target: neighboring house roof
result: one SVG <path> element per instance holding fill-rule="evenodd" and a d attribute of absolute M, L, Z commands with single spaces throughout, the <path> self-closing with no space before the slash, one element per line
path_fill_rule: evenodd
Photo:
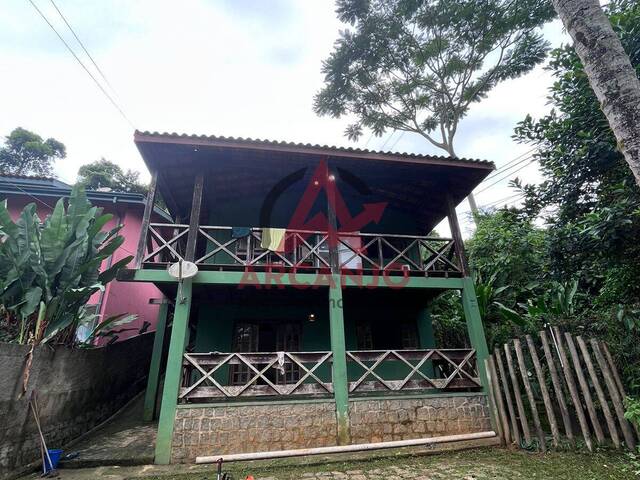
<path fill-rule="evenodd" d="M 69 196 L 73 186 L 52 177 L 20 175 L 6 174 L 0 174 L 0 195 L 12 194 L 15 195 L 26 195 L 40 198 L 45 197 L 59 198 Z M 144 206 L 145 202 L 145 195 L 137 193 L 106 191 L 87 190 L 87 196 L 90 201 L 99 202 L 134 204 Z M 155 212 L 170 220 L 170 216 L 162 210 L 156 207 Z"/>

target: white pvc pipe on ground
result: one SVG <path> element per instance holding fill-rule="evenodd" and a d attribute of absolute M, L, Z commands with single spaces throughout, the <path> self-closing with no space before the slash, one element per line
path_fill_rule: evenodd
<path fill-rule="evenodd" d="M 454 435 L 417 439 L 383 442 L 337 446 L 321 447 L 302 449 L 257 452 L 253 453 L 246 453 L 212 456 L 206 456 L 196 457 L 196 464 L 216 463 L 221 458 L 224 462 L 257 460 L 299 456 L 352 452 L 392 448 L 406 447 L 475 440 L 496 437 L 495 431 L 487 431 L 474 433 Z"/>

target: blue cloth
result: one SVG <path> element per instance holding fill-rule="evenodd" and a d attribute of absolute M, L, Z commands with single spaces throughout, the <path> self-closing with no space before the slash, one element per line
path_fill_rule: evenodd
<path fill-rule="evenodd" d="M 232 229 L 231 234 L 232 238 L 243 238 L 249 236 L 251 232 L 251 228 L 249 227 L 232 227 Z"/>

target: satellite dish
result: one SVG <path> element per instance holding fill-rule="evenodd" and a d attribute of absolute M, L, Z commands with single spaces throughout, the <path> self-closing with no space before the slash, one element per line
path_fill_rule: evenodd
<path fill-rule="evenodd" d="M 181 280 L 188 278 L 194 277 L 198 273 L 198 269 L 196 265 L 192 262 L 186 261 L 180 261 L 173 264 L 168 267 L 168 272 L 171 277 Z"/>

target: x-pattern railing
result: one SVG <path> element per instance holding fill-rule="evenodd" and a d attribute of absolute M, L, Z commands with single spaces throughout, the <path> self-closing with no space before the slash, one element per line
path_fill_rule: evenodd
<path fill-rule="evenodd" d="M 428 350 L 385 350 L 347 351 L 347 361 L 359 367 L 360 377 L 348 384 L 350 393 L 385 390 L 392 391 L 400 391 L 422 389 L 449 389 L 482 387 L 475 366 L 475 350 L 463 349 L 432 349 Z M 430 377 L 425 371 L 435 372 L 441 373 L 440 377 Z M 388 366 L 391 361 L 396 365 L 391 374 Z M 431 363 L 431 368 L 426 368 L 427 361 Z M 403 375 L 399 373 L 409 371 Z M 387 378 L 390 374 L 394 378 Z M 383 372 L 384 367 L 387 371 Z"/>
<path fill-rule="evenodd" d="M 243 236 L 234 236 L 234 229 L 229 226 L 209 226 L 203 225 L 198 227 L 198 242 L 200 254 L 194 262 L 204 268 L 264 268 L 275 266 L 297 270 L 317 270 L 330 268 L 329 257 L 329 233 L 320 231 L 287 230 L 284 236 L 282 251 L 273 251 L 262 247 L 263 228 L 249 228 Z M 339 232 L 337 237 L 340 269 L 382 272 L 406 272 L 415 274 L 438 275 L 461 274 L 454 240 L 445 238 L 403 235 Z M 154 263 L 167 264 L 183 258 L 184 245 L 188 234 L 188 225 L 179 224 L 151 223 L 148 231 L 147 254 L 143 259 L 143 264 L 149 265 Z"/>
<path fill-rule="evenodd" d="M 275 396 L 332 394 L 333 390 L 331 380 L 325 381 L 319 377 L 318 370 L 323 365 L 329 365 L 332 357 L 332 352 L 296 352 L 222 353 L 215 352 L 211 353 L 188 353 L 184 355 L 183 368 L 184 366 L 183 384 L 179 396 L 180 400 L 221 397 L 230 398 L 249 396 Z M 247 372 L 243 385 L 229 385 L 228 374 L 222 367 L 243 366 Z M 293 365 L 300 373 L 297 378 L 289 383 L 282 383 L 282 376 L 277 376 L 287 365 Z"/>
<path fill-rule="evenodd" d="M 185 353 L 183 363 L 184 371 L 179 400 L 183 402 L 197 400 L 259 396 L 289 396 L 302 395 L 319 396 L 333 394 L 333 388 L 331 371 L 332 353 L 327 351 L 321 352 Z M 349 393 L 354 394 L 385 391 L 396 392 L 437 389 L 441 390 L 474 389 L 481 387 L 475 362 L 475 349 L 430 349 L 426 350 L 386 350 L 346 351 L 349 377 Z M 243 368 L 242 384 L 233 384 L 229 369 Z M 296 374 L 290 377 L 282 376 L 285 367 L 292 367 Z"/>
<path fill-rule="evenodd" d="M 142 263 L 156 263 L 169 264 L 183 259 L 183 246 L 179 244 L 186 242 L 189 226 L 184 224 L 154 223 L 150 223 L 148 228 L 147 245 L 147 253 L 143 258 Z"/>

